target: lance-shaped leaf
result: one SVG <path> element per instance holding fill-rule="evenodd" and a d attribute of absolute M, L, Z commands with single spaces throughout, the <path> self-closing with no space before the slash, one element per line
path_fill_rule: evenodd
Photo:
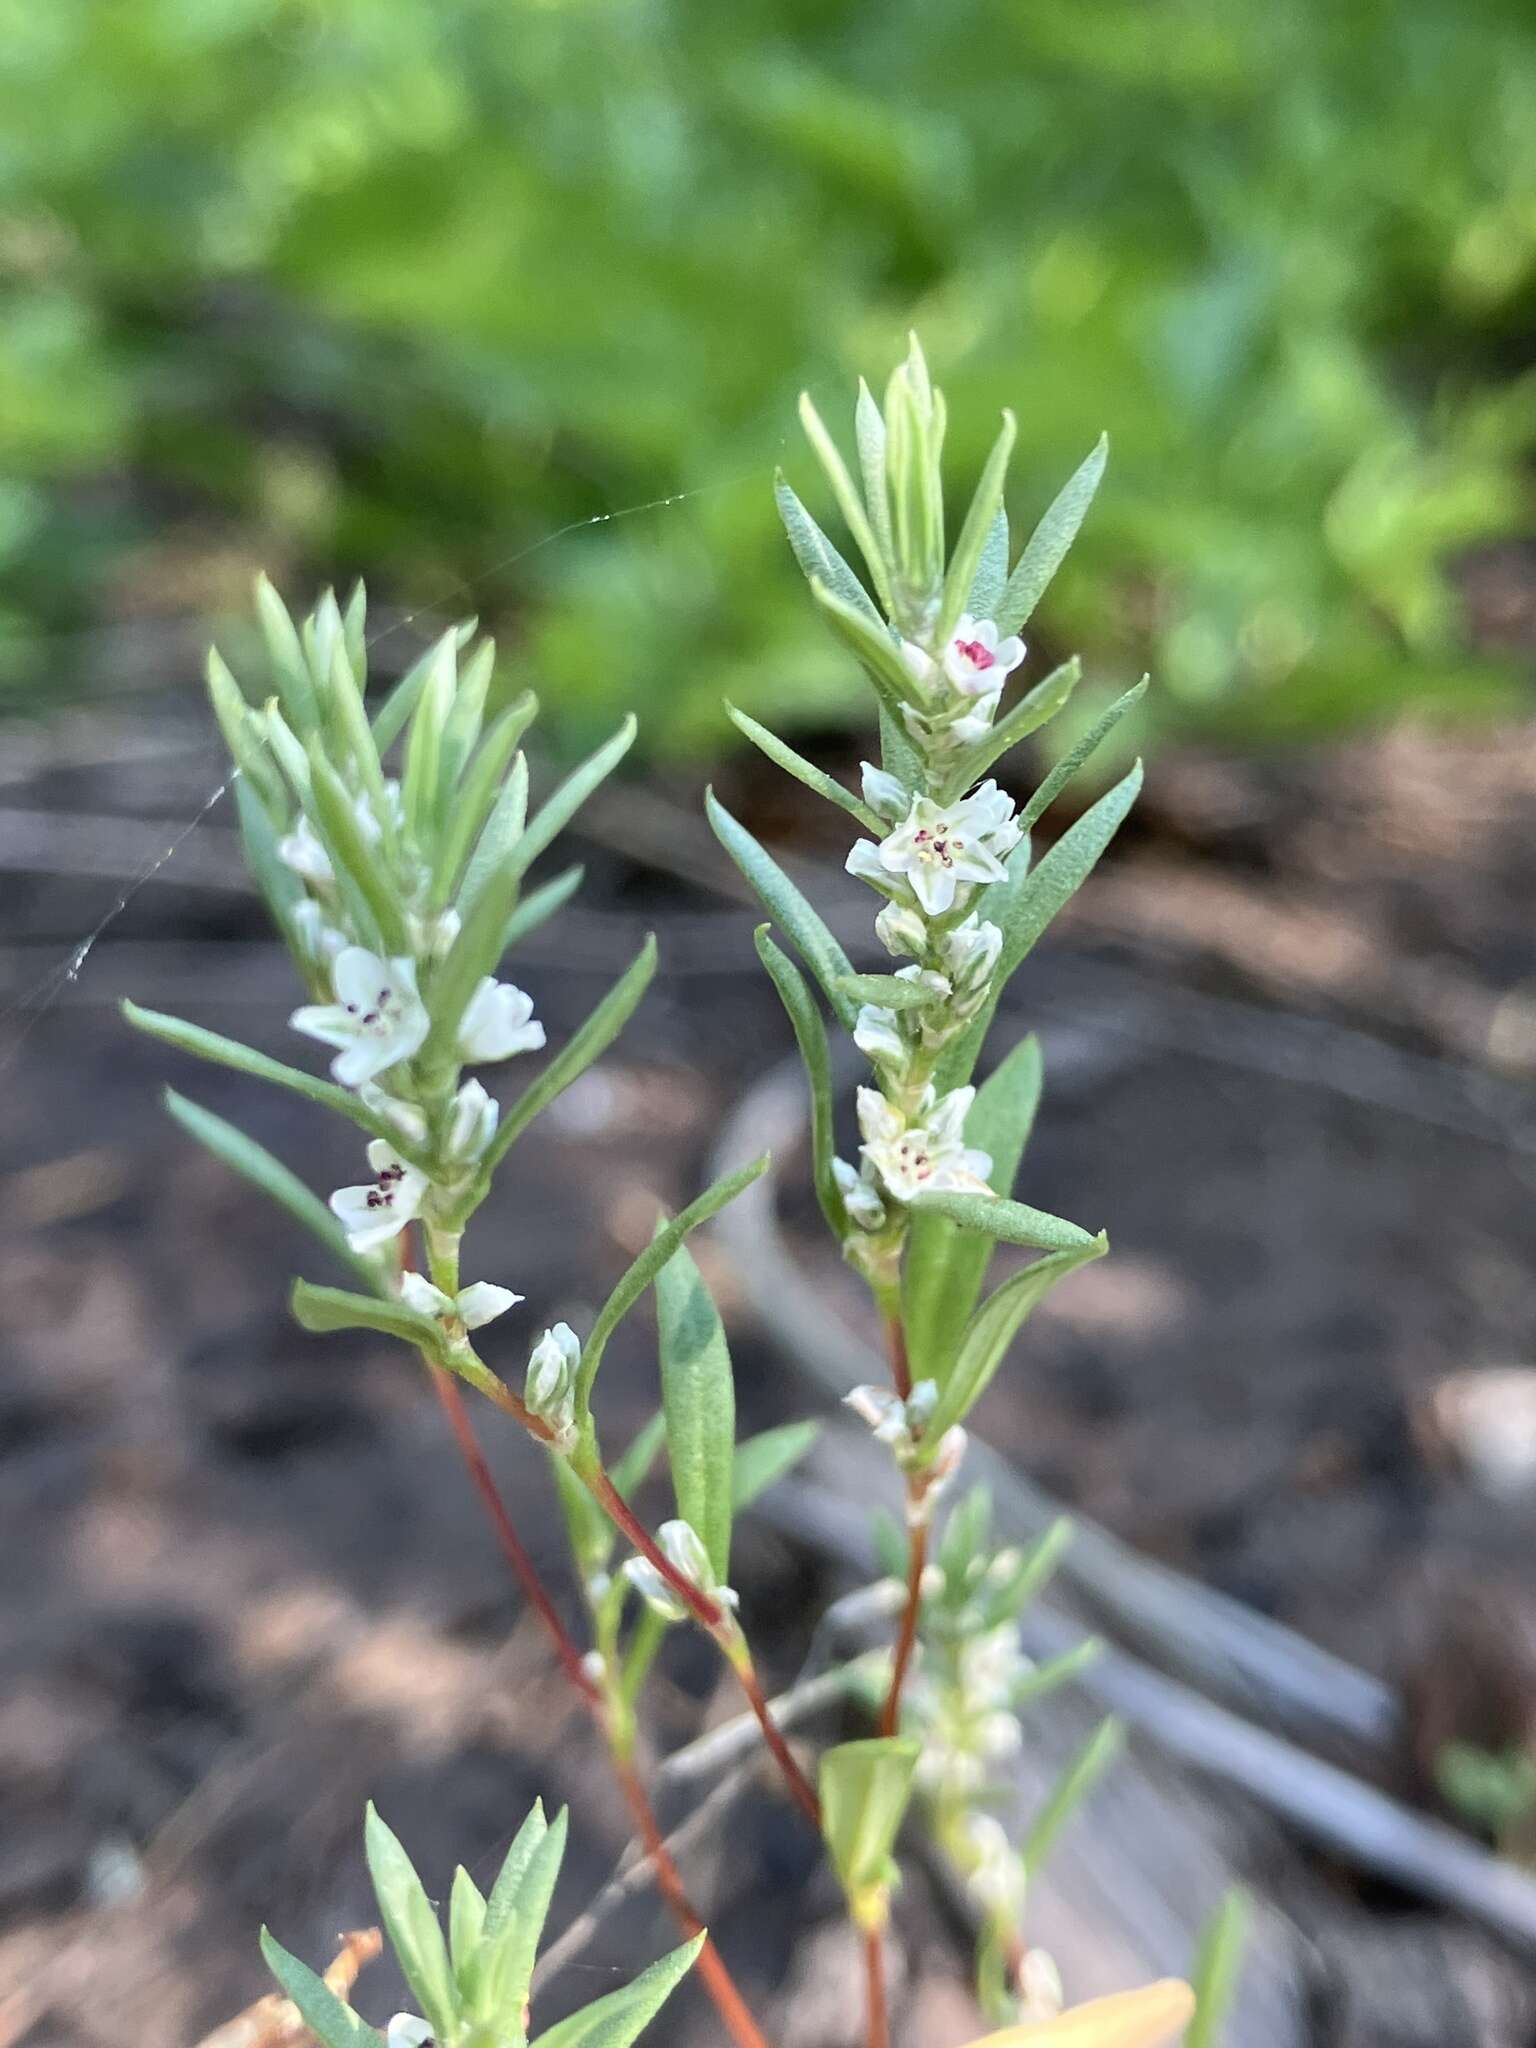
<path fill-rule="evenodd" d="M 529 772 L 526 756 L 519 751 L 495 797 L 466 866 L 455 902 L 461 916 L 466 915 L 489 882 L 510 865 L 514 850 L 526 829 L 529 786 Z"/>
<path fill-rule="evenodd" d="M 449 1948 L 455 1981 L 462 2000 L 472 2005 L 479 1981 L 479 1954 L 487 1903 L 465 1868 L 459 1865 L 455 1872 L 450 1894 L 449 1917 Z"/>
<path fill-rule="evenodd" d="M 505 864 L 488 876 L 466 915 L 446 957 L 432 978 L 427 999 L 433 1022 L 421 1053 L 425 1062 L 447 1063 L 453 1059 L 463 1015 L 482 978 L 495 973 L 504 949 L 504 934 L 518 894 L 518 875 Z"/>
<path fill-rule="evenodd" d="M 194 1056 L 284 1088 L 316 1104 L 335 1111 L 374 1136 L 386 1138 L 402 1159 L 421 1166 L 421 1157 L 393 1128 L 366 1108 L 355 1093 L 291 1067 L 236 1041 L 167 1014 L 146 1010 L 126 999 L 121 1006 L 124 1019 L 137 1029 Z"/>
<path fill-rule="evenodd" d="M 453 793 L 438 842 L 433 881 L 433 901 L 441 908 L 454 897 L 472 847 L 479 853 L 477 841 L 500 806 L 500 796 L 524 726 L 511 709 L 494 723 L 473 759 L 461 785 Z M 526 764 L 522 772 L 523 794 L 526 801 Z M 494 867 L 497 858 L 493 852 L 486 864 Z M 465 896 L 471 901 L 475 892 L 466 887 Z M 515 834 L 509 834 L 509 846 L 515 839 Z"/>
<path fill-rule="evenodd" d="M 473 636 L 479 622 L 472 617 L 456 624 L 424 651 L 387 695 L 372 725 L 374 741 L 381 755 L 387 752 L 412 714 L 446 641 L 461 652 Z"/>
<path fill-rule="evenodd" d="M 1138 704 L 1148 689 L 1150 678 L 1144 675 L 1140 682 L 1109 706 L 1053 768 L 1024 806 L 1019 822 L 1024 830 L 1028 831 L 1121 719 Z"/>
<path fill-rule="evenodd" d="M 820 581 L 852 608 L 864 611 L 876 626 L 883 625 L 880 616 L 854 571 L 813 519 L 781 473 L 776 474 L 774 497 L 796 561 L 809 581 Z"/>
<path fill-rule="evenodd" d="M 914 979 L 903 979 L 897 976 L 870 973 L 845 975 L 839 982 L 839 991 L 856 1005 L 874 1005 L 897 1011 L 921 1008 L 934 1002 L 933 992 Z"/>
<path fill-rule="evenodd" d="M 1074 656 L 1059 666 L 1018 700 L 984 737 L 958 756 L 946 773 L 944 796 L 958 795 L 980 779 L 996 761 L 1058 714 L 1068 701 L 1081 678 L 1081 662 Z"/>
<path fill-rule="evenodd" d="M 248 865 L 277 928 L 291 947 L 295 936 L 294 914 L 306 896 L 298 877 L 278 854 L 278 836 L 267 808 L 244 769 L 233 785 L 242 843 Z"/>
<path fill-rule="evenodd" d="M 1059 1516 L 1021 1553 L 1010 1571 L 999 1579 L 988 1581 L 988 1612 L 1000 1618 L 1019 1615 L 1033 1602 L 1050 1582 L 1075 1535 L 1075 1526 L 1069 1516 Z"/>
<path fill-rule="evenodd" d="M 265 573 L 255 578 L 255 599 L 258 621 L 278 695 L 293 731 L 308 737 L 319 723 L 319 704 L 299 634 L 284 603 Z"/>
<path fill-rule="evenodd" d="M 409 950 L 404 913 L 386 865 L 379 860 L 377 850 L 364 836 L 352 798 L 317 746 L 310 750 L 310 818 L 331 859 L 337 885 L 361 929 L 377 935 L 375 942 L 384 953 L 397 956 Z"/>
<path fill-rule="evenodd" d="M 482 1176 L 488 1176 L 525 1129 L 611 1045 L 637 1006 L 656 971 L 657 951 L 654 936 L 649 934 L 635 960 L 564 1046 L 549 1062 L 503 1117 L 485 1159 Z"/>
<path fill-rule="evenodd" d="M 1127 775 L 1085 812 L 1016 887 L 1000 884 L 988 897 L 988 913 L 1003 929 L 1004 940 L 989 999 L 960 1041 L 946 1054 L 940 1070 L 940 1087 L 948 1088 L 963 1084 L 973 1069 L 1004 985 L 1060 910 L 1092 872 L 1134 802 L 1141 785 L 1142 772 L 1139 760 Z M 1013 877 L 1018 850 L 1009 860 L 1010 881 Z"/>
<path fill-rule="evenodd" d="M 458 2001 L 449 1957 L 437 1916 L 404 1849 L 370 1802 L 365 1820 L 365 1851 L 382 1921 L 403 1974 L 423 2013 L 440 2039 L 452 2039 L 457 2031 Z"/>
<path fill-rule="evenodd" d="M 751 833 L 733 817 L 710 790 L 706 794 L 706 809 L 712 828 L 770 915 L 787 936 L 820 985 L 840 1020 L 851 1029 L 858 1005 L 838 993 L 837 984 L 852 972 L 848 957 L 806 898 Z"/>
<path fill-rule="evenodd" d="M 1039 1301 L 1073 1271 L 1108 1251 L 1107 1237 L 1100 1236 L 1081 1248 L 1049 1254 L 1004 1281 L 978 1309 L 963 1334 L 954 1363 L 943 1384 L 937 1405 L 925 1428 L 923 1444 L 930 1457 L 937 1452 L 947 1429 L 963 1421 L 993 1378 L 1014 1335 Z"/>
<path fill-rule="evenodd" d="M 767 925 L 759 926 L 754 934 L 757 951 L 788 1013 L 806 1074 L 810 1098 L 810 1127 L 813 1181 L 820 1207 L 833 1234 L 840 1242 L 848 1228 L 845 1204 L 836 1180 L 832 1086 L 828 1040 L 821 1014 L 803 977 L 772 939 Z"/>
<path fill-rule="evenodd" d="M 224 1164 L 256 1186 L 324 1244 L 337 1261 L 371 1281 L 375 1275 L 367 1261 L 351 1251 L 344 1231 L 328 1207 L 280 1160 L 235 1125 L 167 1087 L 163 1100 L 170 1115 L 192 1136 Z"/>
<path fill-rule="evenodd" d="M 850 532 L 863 555 L 880 601 L 888 612 L 891 607 L 890 571 L 884 552 L 874 533 L 865 505 L 842 458 L 808 394 L 802 392 L 799 408 L 802 425 L 822 466 Z"/>
<path fill-rule="evenodd" d="M 885 556 L 891 557 L 892 539 L 886 465 L 886 430 L 882 413 L 865 380 L 861 376 L 855 414 L 855 429 L 865 503 L 872 528 Z"/>
<path fill-rule="evenodd" d="M 1020 1853 L 1028 1877 L 1036 1875 L 1063 1827 L 1125 1747 L 1122 1725 L 1112 1718 L 1104 1721 L 1063 1771 L 1032 1824 Z"/>
<path fill-rule="evenodd" d="M 1014 1711 L 1048 1696 L 1052 1692 L 1082 1676 L 1103 1654 L 1104 1645 L 1099 1639 L 1086 1638 L 1071 1649 L 1034 1667 L 1016 1682 L 1009 1695 L 1009 1704 Z"/>
<path fill-rule="evenodd" d="M 888 1893 L 895 1874 L 892 1851 L 910 1799 L 920 1746 L 917 1740 L 889 1737 L 841 1744 L 823 1753 L 820 1768 L 822 1831 L 835 1870 L 856 1922 L 866 1930 L 884 1925 Z"/>
<path fill-rule="evenodd" d="M 966 609 L 983 554 L 1002 506 L 1007 470 L 1016 435 L 1016 422 L 1012 412 L 1004 409 L 1002 427 L 990 453 L 970 505 L 947 570 L 939 618 L 931 645 L 942 648 L 948 645 L 960 616 Z"/>
<path fill-rule="evenodd" d="M 287 1998 L 294 2004 L 306 2026 L 328 2048 L 383 2048 L 383 2037 L 367 2024 L 329 1988 L 319 1976 L 279 1944 L 265 1927 L 260 1931 L 260 1945 L 265 1962 Z"/>
<path fill-rule="evenodd" d="M 457 685 L 457 648 L 454 636 L 446 635 L 439 642 L 411 717 L 406 741 L 404 771 L 401 780 L 401 798 L 404 817 L 422 845 L 432 844 L 441 806 L 441 773 L 443 740 Z"/>
<path fill-rule="evenodd" d="M 516 872 L 521 876 L 625 756 L 633 744 L 638 728 L 636 718 L 628 715 L 614 735 L 562 781 L 533 816 L 510 858 Z"/>
<path fill-rule="evenodd" d="M 503 949 L 509 951 L 537 930 L 561 909 L 578 891 L 584 878 L 584 866 L 577 862 L 527 894 L 512 913 L 503 936 Z"/>
<path fill-rule="evenodd" d="M 709 1219 L 766 1170 L 770 1155 L 763 1154 L 743 1167 L 718 1180 L 684 1210 L 662 1228 L 622 1276 L 598 1314 L 582 1352 L 576 1391 L 577 1413 L 584 1421 L 589 1415 L 591 1391 L 606 1345 L 623 1317 L 653 1281 L 693 1230 Z"/>
<path fill-rule="evenodd" d="M 528 1998 L 535 1959 L 565 1848 L 568 1816 L 564 1808 L 546 1828 L 541 1809 L 536 1806 L 512 1847 L 488 1901 L 481 1946 L 477 2014 L 485 2024 L 510 2031 L 518 2030 Z"/>
<path fill-rule="evenodd" d="M 439 787 L 439 806 L 451 804 L 460 778 L 480 738 L 491 678 L 494 670 L 496 647 L 494 639 L 487 638 L 474 649 L 460 676 L 442 738 Z M 513 705 L 505 715 L 517 715 L 520 705 Z"/>
<path fill-rule="evenodd" d="M 659 2011 L 693 1963 L 707 1937 L 702 1933 L 650 1966 L 629 1985 L 608 1994 L 576 2012 L 539 2036 L 533 2048 L 629 2048 Z"/>
<path fill-rule="evenodd" d="M 733 1505 L 739 1511 L 749 1506 L 790 1471 L 811 1449 L 821 1433 L 822 1424 L 814 1419 L 807 1419 L 771 1428 L 743 1441 L 736 1447 L 732 1478 Z"/>
<path fill-rule="evenodd" d="M 967 607 L 978 619 L 994 619 L 1001 602 L 1008 575 L 1009 541 L 1009 524 L 1006 510 L 999 506 L 978 560 Z"/>
<path fill-rule="evenodd" d="M 805 786 L 853 817 L 868 830 L 880 834 L 886 829 L 880 818 L 856 796 L 833 777 L 804 758 L 768 729 L 727 702 L 725 707 L 728 715 L 739 730 L 772 761 Z"/>
<path fill-rule="evenodd" d="M 913 1214 L 903 1275 L 904 1324 L 916 1378 L 942 1378 L 980 1292 L 992 1255 L 993 1240 L 983 1233 L 964 1231 L 947 1216 L 920 1208 Z M 965 1122 L 966 1143 L 991 1155 L 990 1184 L 999 1196 L 1008 1197 L 1033 1124 L 1041 1092 L 1042 1066 L 1038 1040 L 1031 1036 L 1018 1043 L 979 1090 Z"/>
<path fill-rule="evenodd" d="M 858 658 L 883 705 L 897 714 L 904 703 L 921 703 L 921 691 L 902 654 L 901 649 L 883 624 L 872 623 L 866 615 L 841 600 L 829 587 L 815 579 L 811 586 L 814 601 L 834 632 Z"/>
<path fill-rule="evenodd" d="M 291 1290 L 291 1310 L 302 1327 L 314 1333 L 329 1333 L 357 1329 L 367 1329 L 386 1334 L 424 1351 L 441 1363 L 447 1352 L 442 1330 L 433 1318 L 414 1310 L 398 1299 L 361 1294 L 297 1279 Z"/>
<path fill-rule="evenodd" d="M 695 1261 L 685 1247 L 679 1247 L 656 1276 L 659 1359 L 669 1462 L 678 1514 L 700 1536 L 716 1579 L 724 1584 L 729 1578 L 732 1507 L 732 1473 L 735 1439 L 735 1398 L 730 1355 L 720 1315 Z"/>
<path fill-rule="evenodd" d="M 914 1212 L 933 1211 L 953 1222 L 963 1231 L 974 1231 L 991 1240 L 1049 1251 L 1078 1250 L 1095 1242 L 1093 1234 L 1070 1221 L 1004 1197 L 955 1192 L 923 1192 L 915 1196 L 909 1206 Z"/>
<path fill-rule="evenodd" d="M 1008 635 L 1018 630 L 1028 619 L 1076 537 L 1104 473 L 1108 451 L 1108 436 L 1103 434 L 1093 450 L 1056 497 L 1032 535 L 1010 577 L 996 618 L 1000 633 Z"/>

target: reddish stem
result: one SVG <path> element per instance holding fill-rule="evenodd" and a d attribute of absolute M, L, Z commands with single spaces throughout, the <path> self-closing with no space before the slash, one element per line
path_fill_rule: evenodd
<path fill-rule="evenodd" d="M 602 1467 L 594 1462 L 590 1467 L 576 1462 L 573 1467 L 617 1528 L 637 1551 L 648 1560 L 701 1624 L 712 1633 L 719 1629 L 725 1617 L 723 1607 L 703 1592 L 671 1563 L 623 1499 Z"/>
<path fill-rule="evenodd" d="M 515 1531 L 468 1416 L 457 1381 L 444 1370 L 433 1368 L 429 1373 L 463 1459 L 495 1531 L 498 1542 L 529 1603 L 540 1616 L 567 1677 L 591 1708 L 601 1709 L 600 1691 L 583 1667 L 581 1655 L 554 1606 L 531 1559 Z"/>
<path fill-rule="evenodd" d="M 866 1971 L 867 2020 L 867 2048 L 888 2048 L 889 2036 L 884 1977 L 884 1946 L 882 1929 L 865 1929 L 864 1944 Z"/>
<path fill-rule="evenodd" d="M 615 1767 L 640 1836 L 655 1873 L 657 1885 L 689 1938 L 706 1932 L 688 1898 L 680 1876 L 640 1780 L 629 1761 L 615 1757 Z M 712 1939 L 706 1934 L 696 1965 L 722 2020 L 739 2048 L 766 2048 L 766 2043 Z"/>
<path fill-rule="evenodd" d="M 910 1397 L 913 1387 L 904 1329 L 899 1314 L 885 1318 L 884 1328 L 893 1383 L 896 1393 L 904 1401 Z"/>
<path fill-rule="evenodd" d="M 909 1557 L 906 1604 L 894 1651 L 890 1681 L 880 1720 L 879 1731 L 882 1736 L 894 1736 L 898 1731 L 902 1692 L 916 1645 L 922 1598 L 922 1582 L 927 1563 L 928 1524 L 924 1521 L 912 1521 L 909 1527 Z"/>
<path fill-rule="evenodd" d="M 818 1795 L 791 1752 L 782 1732 L 774 1721 L 754 1668 L 749 1661 L 739 1663 L 732 1659 L 732 1663 L 753 1712 L 758 1721 L 766 1744 L 778 1765 L 792 1794 L 812 1824 L 819 1829 L 821 1824 L 821 1803 Z"/>

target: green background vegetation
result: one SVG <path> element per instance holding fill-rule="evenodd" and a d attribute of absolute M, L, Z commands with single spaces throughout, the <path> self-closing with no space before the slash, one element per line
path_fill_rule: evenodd
<path fill-rule="evenodd" d="M 1325 731 L 1417 701 L 1481 707 L 1516 690 L 1517 668 L 1468 636 L 1449 569 L 1466 549 L 1528 530 L 1536 398 L 1536 19 L 1523 0 L 1352 0 L 1349 5 L 1194 0 L 328 0 L 16 0 L 0 35 L 0 688 L 46 700 L 78 692 L 83 630 L 105 621 L 232 606 L 258 560 L 304 602 L 318 580 L 365 572 L 377 602 L 433 606 L 469 578 L 484 618 L 522 647 L 569 745 L 636 708 L 653 748 L 721 743 L 720 694 L 783 724 L 841 717 L 860 687 L 815 624 L 776 526 L 768 482 L 778 459 L 826 514 L 793 426 L 800 385 L 841 424 L 860 368 L 883 376 L 915 321 L 950 397 L 956 479 L 981 457 L 1005 401 L 1020 413 L 1012 509 L 1024 525 L 1106 426 L 1114 446 L 1107 488 L 1038 622 L 1042 641 L 1082 645 L 1106 691 L 1151 666 L 1162 720 L 1245 737 Z M 689 501 L 537 545 L 565 524 L 684 491 Z"/>

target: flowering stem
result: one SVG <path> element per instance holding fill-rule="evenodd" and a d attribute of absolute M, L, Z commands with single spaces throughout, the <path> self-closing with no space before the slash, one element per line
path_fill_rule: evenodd
<path fill-rule="evenodd" d="M 915 1648 L 922 1602 L 922 1582 L 927 1563 L 928 1521 L 909 1518 L 909 1555 L 906 1603 L 894 1651 L 889 1685 L 880 1718 L 879 1731 L 882 1736 L 893 1736 L 898 1732 L 902 1692 Z"/>
<path fill-rule="evenodd" d="M 866 1970 L 867 2022 L 867 2048 L 888 2048 L 889 2036 L 884 1977 L 884 1941 L 883 1928 L 878 1925 L 865 1929 L 863 1938 Z"/>
<path fill-rule="evenodd" d="M 603 1693 L 584 1669 L 581 1656 L 515 1530 L 478 1441 L 454 1377 L 429 1364 L 429 1372 L 463 1460 L 495 1530 L 502 1549 L 524 1593 L 546 1628 L 560 1663 L 608 1745 L 612 1763 L 653 1870 L 657 1886 L 688 1939 L 705 1931 L 661 1832 L 641 1779 L 611 1726 Z M 765 2040 L 712 1941 L 707 1937 L 697 1960 L 700 1976 L 736 2048 L 766 2048 Z"/>
<path fill-rule="evenodd" d="M 899 1311 L 885 1315 L 884 1326 L 894 1389 L 902 1400 L 909 1399 L 913 1389 L 904 1328 Z"/>

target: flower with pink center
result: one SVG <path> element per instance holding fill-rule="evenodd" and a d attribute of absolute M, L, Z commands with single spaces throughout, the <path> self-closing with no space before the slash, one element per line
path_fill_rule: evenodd
<path fill-rule="evenodd" d="M 942 916 L 952 908 L 961 884 L 996 882 L 1004 878 L 1003 856 L 1012 851 L 1022 836 L 1015 821 L 1013 804 L 991 779 L 969 797 L 942 807 L 923 795 L 914 799 L 908 818 L 878 844 L 878 861 L 888 874 L 904 876 L 928 916 Z"/>
<path fill-rule="evenodd" d="M 941 664 L 952 686 L 966 697 L 980 698 L 998 692 L 1008 675 L 1021 664 L 1026 649 L 1018 635 L 1000 639 L 997 626 L 990 620 L 976 620 L 964 613 L 944 651 Z"/>
<path fill-rule="evenodd" d="M 376 1176 L 372 1183 L 338 1189 L 330 1196 L 329 1205 L 342 1224 L 353 1252 L 368 1253 L 388 1242 L 418 1215 L 429 1184 L 425 1175 L 399 1158 L 385 1141 L 376 1139 L 367 1146 L 367 1159 Z"/>
<path fill-rule="evenodd" d="M 860 1152 L 893 1199 L 906 1203 L 925 1192 L 993 1193 L 987 1178 L 993 1167 L 989 1154 L 965 1145 L 964 1124 L 976 1091 L 967 1086 L 937 1098 L 930 1088 L 919 1105 L 915 1122 L 910 1120 L 874 1088 L 860 1088 L 857 1098 L 858 1119 L 864 1142 Z"/>

